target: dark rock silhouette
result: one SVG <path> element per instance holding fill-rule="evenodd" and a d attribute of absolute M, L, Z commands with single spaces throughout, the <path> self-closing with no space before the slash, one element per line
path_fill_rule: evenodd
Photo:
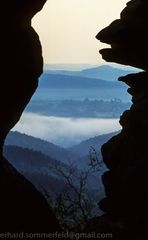
<path fill-rule="evenodd" d="M 1 35 L 0 39 L 1 51 L 1 71 L 0 94 L 0 109 L 1 113 L 0 120 L 0 192 L 0 232 L 49 232 L 60 231 L 59 224 L 43 196 L 37 191 L 35 187 L 13 168 L 2 155 L 3 144 L 6 136 L 9 131 L 18 121 L 23 111 L 36 89 L 38 84 L 38 77 L 41 75 L 43 66 L 42 51 L 38 35 L 31 26 L 31 19 L 37 12 L 41 10 L 46 0 L 9 0 L 0 2 L 1 8 L 1 14 L 0 18 L 1 22 Z"/>
<path fill-rule="evenodd" d="M 135 74 L 131 74 L 119 78 L 119 81 L 122 81 L 131 87 L 127 90 L 132 96 L 132 100 L 133 104 L 130 109 L 124 112 L 120 119 L 120 123 L 123 128 L 121 133 L 109 140 L 102 148 L 103 159 L 109 170 L 103 176 L 103 181 L 106 192 L 106 198 L 102 200 L 99 204 L 101 208 L 106 214 L 102 217 L 104 222 L 103 226 L 110 232 L 113 232 L 114 239 L 147 239 L 148 217 L 148 149 L 147 145 L 148 133 L 148 59 L 148 44 L 147 46 L 148 38 L 147 32 L 148 20 L 147 12 L 148 8 L 148 2 L 145 0 L 132 0 L 127 4 L 126 8 L 122 11 L 120 19 L 116 20 L 98 34 L 97 38 L 102 42 L 110 44 L 111 48 L 101 50 L 100 52 L 105 60 L 136 67 L 143 69 L 145 71 Z"/>

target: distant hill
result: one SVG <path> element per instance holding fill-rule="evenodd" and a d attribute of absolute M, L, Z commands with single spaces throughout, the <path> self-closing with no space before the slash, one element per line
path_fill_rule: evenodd
<path fill-rule="evenodd" d="M 137 70 L 125 70 L 104 65 L 103 66 L 85 69 L 80 71 L 76 71 L 54 70 L 48 70 L 44 71 L 44 72 L 40 78 L 39 85 L 38 89 L 32 99 L 36 101 L 37 100 L 83 100 L 86 98 L 93 100 L 97 99 L 110 100 L 117 98 L 124 102 L 129 102 L 131 98 L 127 91 L 128 86 L 125 83 L 117 81 L 116 80 L 119 76 L 128 74 Z"/>
<path fill-rule="evenodd" d="M 50 74 L 63 75 L 76 76 L 90 78 L 103 79 L 101 80 L 113 81 L 117 80 L 120 76 L 122 76 L 139 71 L 137 70 L 132 68 L 128 70 L 123 69 L 119 68 L 117 68 L 107 65 L 102 65 L 97 67 L 87 68 L 82 70 L 76 71 L 56 70 L 46 70 L 44 71 Z"/>
<path fill-rule="evenodd" d="M 63 189 L 67 188 L 67 186 L 65 180 L 61 174 L 57 171 L 55 166 L 57 166 L 61 168 L 65 173 L 68 172 L 69 174 L 69 166 L 58 161 L 57 160 L 45 155 L 40 152 L 35 151 L 28 149 L 16 146 L 6 146 L 5 144 L 4 151 L 4 155 L 13 166 L 20 172 L 29 180 L 41 191 L 45 194 L 45 191 L 49 193 L 52 200 L 54 200 L 57 195 L 61 193 L 63 193 Z M 101 179 L 102 171 L 98 172 L 96 176 L 95 175 L 89 176 L 87 184 L 88 189 L 92 191 L 96 189 L 100 198 L 101 199 L 104 193 L 102 184 Z M 77 173 L 79 174 L 79 169 L 76 168 Z"/>
<path fill-rule="evenodd" d="M 64 163 L 69 163 L 69 161 L 74 161 L 76 157 L 75 154 L 72 153 L 68 150 L 56 145 L 41 139 L 30 136 L 17 132 L 13 132 L 11 131 L 8 135 L 5 142 L 5 145 L 16 146 L 20 147 L 25 148 L 36 151 L 40 151 L 42 153 L 55 159 L 63 162 Z"/>
<path fill-rule="evenodd" d="M 4 155 L 19 171 L 28 172 L 35 172 L 46 173 L 50 174 L 50 167 L 51 169 L 54 165 L 58 165 L 66 168 L 67 166 L 67 165 L 57 160 L 52 158 L 49 156 L 45 155 L 41 152 L 21 147 L 15 146 L 5 145 L 4 150 Z"/>
<path fill-rule="evenodd" d="M 113 136 L 119 132 L 115 132 L 94 137 L 82 142 L 79 144 L 74 146 L 67 149 L 62 148 L 46 141 L 36 138 L 17 132 L 10 132 L 6 140 L 5 147 L 7 150 L 7 155 L 8 159 L 12 159 L 12 163 L 19 169 L 24 166 L 24 163 L 21 162 L 24 161 L 27 167 L 27 172 L 29 172 L 33 165 L 33 170 L 39 171 L 36 169 L 47 169 L 47 164 L 49 169 L 49 161 L 52 165 L 56 160 L 57 164 L 58 162 L 67 166 L 70 162 L 74 162 L 77 167 L 81 169 L 83 168 L 87 168 L 90 161 L 89 156 L 88 158 L 90 148 L 93 147 L 96 151 L 100 160 L 102 159 L 100 152 L 101 146 L 106 142 Z M 21 167 L 20 166 L 21 163 Z"/>
<path fill-rule="evenodd" d="M 51 196 L 54 197 L 54 194 L 57 193 L 62 190 L 64 186 L 64 182 L 59 176 L 53 169 L 55 165 L 62 166 L 60 167 L 66 169 L 69 167 L 57 160 L 45 155 L 40 152 L 35 151 L 15 146 L 5 146 L 4 149 L 4 155 L 15 168 L 20 172 L 28 179 L 40 190 L 46 189 L 45 190 L 50 192 Z"/>
<path fill-rule="evenodd" d="M 36 113 L 41 115 L 50 116 L 64 117 L 85 118 L 119 118 L 119 117 L 123 111 L 130 108 L 131 104 L 130 102 L 123 102 L 117 99 L 114 99 L 110 101 L 96 100 L 90 100 L 86 98 L 82 101 L 78 100 L 65 100 L 61 101 L 41 100 L 31 101 L 29 105 L 27 106 L 26 111 L 29 112 Z"/>
<path fill-rule="evenodd" d="M 117 135 L 118 132 L 113 132 L 111 133 L 102 135 L 94 137 L 80 143 L 80 144 L 73 146 L 68 149 L 72 152 L 73 152 L 81 157 L 85 157 L 89 152 L 89 150 L 92 146 L 96 151 L 98 154 L 100 150 L 102 145 L 106 142 L 112 137 L 115 135 Z"/>
<path fill-rule="evenodd" d="M 126 86 L 123 83 L 119 82 L 112 81 L 108 81 L 100 79 L 93 78 L 89 78 L 85 76 L 77 76 L 69 75 L 71 76 L 61 74 L 57 74 L 45 73 L 41 76 L 40 81 L 40 85 L 39 85 L 41 89 L 43 88 L 47 89 L 48 88 L 62 88 L 66 89 L 67 88 L 71 88 L 76 89 L 74 88 L 85 89 L 97 89 L 95 88 L 102 89 L 109 89 L 122 88 Z"/>
<path fill-rule="evenodd" d="M 88 155 L 90 147 L 94 147 L 99 155 L 101 146 L 113 136 L 117 134 L 117 132 L 106 134 L 92 138 L 82 142 L 79 144 L 68 149 L 64 149 L 51 143 L 46 142 L 46 141 L 23 134 L 16 132 L 11 132 L 7 137 L 4 150 L 4 154 L 7 159 L 23 174 L 34 184 L 40 189 L 45 189 L 49 191 L 53 196 L 55 192 L 61 191 L 64 185 L 64 183 L 61 178 L 57 175 L 53 169 L 55 164 L 62 167 L 66 170 L 68 169 L 68 160 L 65 161 L 67 155 L 72 158 L 76 165 L 79 172 L 79 168 L 80 170 L 88 169 L 89 163 Z M 100 167 L 100 171 L 94 174 L 94 176 L 90 176 L 88 183 L 88 185 L 91 189 L 94 188 L 99 189 L 101 196 L 103 193 L 103 188 L 101 182 L 101 178 L 102 174 L 106 169 L 103 163 Z M 100 158 L 100 155 L 97 156 Z"/>
<path fill-rule="evenodd" d="M 79 71 L 83 69 L 90 68 L 92 68 L 96 66 L 96 65 L 89 64 L 85 64 L 81 63 L 83 64 L 44 64 L 44 69 L 45 71 L 52 70 L 58 70 L 73 71 Z"/>
<path fill-rule="evenodd" d="M 50 157 L 50 159 L 56 159 L 56 160 L 61 162 L 64 164 L 68 164 L 71 162 L 78 162 L 80 158 L 88 156 L 89 150 L 91 147 L 95 148 L 97 152 L 99 152 L 102 145 L 106 142 L 113 136 L 117 134 L 119 132 L 114 132 L 97 136 L 94 137 L 81 142 L 80 144 L 72 146 L 72 147 L 66 149 L 51 143 L 47 141 L 24 134 L 17 132 L 13 132 L 11 131 L 8 135 L 5 142 L 5 146 L 13 146 L 22 148 L 37 152 L 39 152 L 44 155 Z"/>
<path fill-rule="evenodd" d="M 119 77 L 122 76 L 129 74 L 134 72 L 133 68 L 132 70 L 125 70 L 118 68 L 112 67 L 108 65 L 103 65 L 101 66 L 90 69 L 86 69 L 81 71 L 81 75 L 84 76 L 92 78 L 97 78 L 98 80 L 98 78 L 109 81 L 113 81 L 118 80 Z M 136 70 L 135 71 L 136 73 Z"/>

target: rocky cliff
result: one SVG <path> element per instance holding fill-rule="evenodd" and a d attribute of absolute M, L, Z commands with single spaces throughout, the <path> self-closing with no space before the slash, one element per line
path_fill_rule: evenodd
<path fill-rule="evenodd" d="M 102 200 L 99 204 L 102 210 L 106 213 L 103 218 L 104 224 L 109 231 L 113 232 L 114 239 L 141 239 L 143 240 L 147 238 L 148 218 L 148 37 L 147 33 L 148 21 L 148 2 L 145 0 L 131 0 L 121 13 L 120 18 L 116 20 L 107 27 L 97 34 L 97 38 L 102 42 L 109 44 L 111 48 L 103 49 L 100 52 L 106 61 L 119 63 L 136 67 L 142 69 L 143 71 L 136 74 L 131 74 L 124 77 L 120 77 L 119 80 L 125 82 L 129 87 L 128 91 L 132 96 L 132 101 L 133 103 L 130 109 L 124 112 L 120 119 L 120 123 L 122 127 L 121 133 L 109 140 L 102 148 L 103 159 L 109 170 L 103 176 L 103 181 L 106 192 L 106 198 Z"/>
<path fill-rule="evenodd" d="M 36 89 L 38 84 L 38 79 L 42 72 L 43 64 L 41 45 L 37 34 L 31 26 L 31 19 L 37 12 L 41 10 L 46 0 L 8 0 L 6 1 L 1 1 L 1 13 L 0 17 L 1 23 L 1 35 L 0 39 L 1 53 L 0 55 L 1 61 L 0 67 L 1 71 L 0 76 L 0 109 L 1 113 L 0 118 L 0 194 L 0 233 L 3 232 L 50 232 L 59 231 L 60 229 L 59 225 L 43 196 L 35 189 L 35 187 L 13 168 L 2 155 L 3 144 L 6 136 L 9 131 L 18 121 L 23 111 Z"/>

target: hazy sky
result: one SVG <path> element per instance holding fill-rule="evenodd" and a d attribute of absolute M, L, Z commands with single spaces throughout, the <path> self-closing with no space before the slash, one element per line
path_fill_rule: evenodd
<path fill-rule="evenodd" d="M 39 33 L 43 48 L 44 63 L 54 64 L 57 63 L 81 63 L 98 64 L 102 63 L 101 57 L 97 51 L 102 48 L 103 44 L 99 43 L 99 41 L 95 39 L 95 35 L 104 27 L 111 23 L 114 19 L 118 18 L 121 11 L 125 6 L 125 5 L 128 0 L 48 0 L 42 11 L 35 17 L 33 21 L 33 25 L 37 32 Z"/>

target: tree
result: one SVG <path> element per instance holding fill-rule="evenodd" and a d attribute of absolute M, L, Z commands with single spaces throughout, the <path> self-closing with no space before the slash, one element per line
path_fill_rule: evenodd
<path fill-rule="evenodd" d="M 100 166 L 101 163 L 95 149 L 91 147 L 89 155 L 90 159 L 90 163 L 88 168 L 83 171 L 78 170 L 75 166 L 74 163 L 70 163 L 67 169 L 55 164 L 52 170 L 56 173 L 63 182 L 64 180 L 64 186 L 61 193 L 57 194 L 55 200 L 49 203 L 51 204 L 55 213 L 61 224 L 65 230 L 78 232 L 83 230 L 87 225 L 90 219 L 95 216 L 99 214 L 99 210 L 97 202 L 98 199 L 95 199 L 95 194 L 88 189 L 88 183 L 89 177 L 92 177 L 93 172 L 99 171 Z"/>

